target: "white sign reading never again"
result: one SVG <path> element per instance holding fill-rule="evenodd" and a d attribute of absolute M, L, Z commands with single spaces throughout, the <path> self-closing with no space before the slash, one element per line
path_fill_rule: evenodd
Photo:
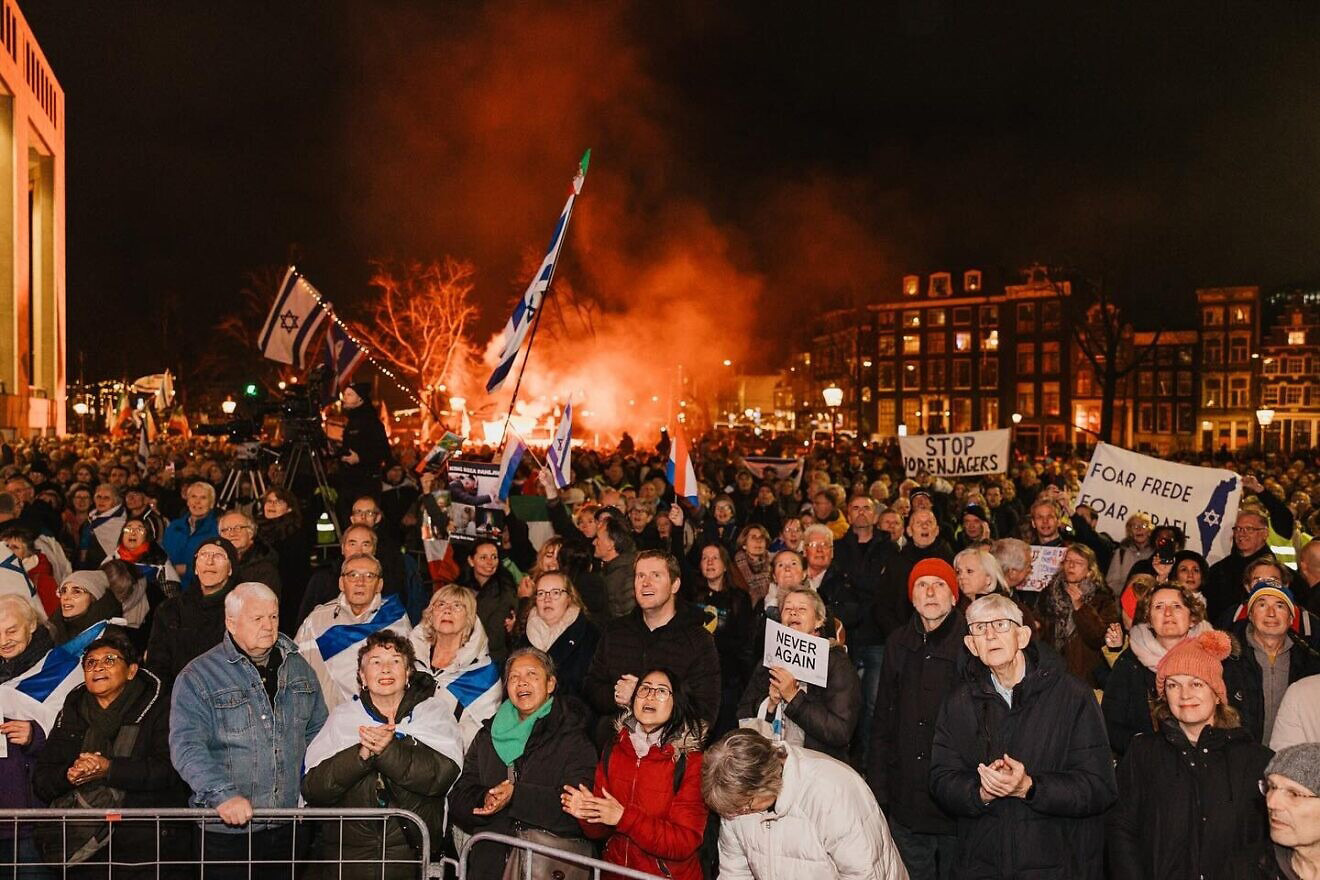
<path fill-rule="evenodd" d="M 826 686 L 829 660 L 829 641 L 824 638 L 803 634 L 767 618 L 766 625 L 763 665 L 770 668 L 781 667 L 790 672 L 798 681 L 822 687 Z"/>

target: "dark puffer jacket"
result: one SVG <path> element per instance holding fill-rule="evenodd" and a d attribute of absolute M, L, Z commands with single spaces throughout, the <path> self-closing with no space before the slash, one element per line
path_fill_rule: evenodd
<path fill-rule="evenodd" d="M 669 669 L 684 681 L 692 693 L 703 721 L 712 729 L 719 709 L 721 689 L 721 667 L 713 636 L 704 627 L 704 616 L 700 610 L 679 600 L 674 618 L 652 631 L 647 625 L 639 608 L 606 624 L 588 673 L 584 693 L 592 709 L 605 719 L 596 740 L 603 746 L 605 740 L 613 736 L 613 726 L 609 721 L 619 710 L 614 701 L 614 685 L 625 673 L 639 677 L 658 667 Z"/>
<path fill-rule="evenodd" d="M 255 582 L 263 584 L 270 588 L 278 596 L 283 594 L 278 555 L 272 547 L 259 537 L 254 537 L 253 542 L 245 554 L 240 557 L 239 562 L 232 579 L 234 583 Z"/>
<path fill-rule="evenodd" d="M 600 639 L 600 631 L 584 612 L 580 611 L 577 619 L 560 634 L 546 652 L 554 662 L 557 685 L 556 692 L 581 698 L 588 669 Z M 532 646 L 524 632 L 514 643 L 513 649 Z"/>
<path fill-rule="evenodd" d="M 1168 721 L 1156 732 L 1136 734 L 1118 769 L 1119 800 L 1107 817 L 1107 844 L 1110 874 L 1114 877 L 1171 880 L 1213 880 L 1222 876 L 1227 862 L 1234 853 L 1259 846 L 1266 836 L 1265 806 L 1257 785 L 1272 754 L 1269 749 L 1253 742 L 1243 728 L 1205 728 L 1193 746 L 1176 722 Z"/>
<path fill-rule="evenodd" d="M 954 610 L 934 631 L 926 632 L 917 614 L 910 623 L 891 634 L 885 646 L 868 769 L 868 781 L 887 816 L 913 832 L 950 835 L 956 831 L 956 821 L 936 804 L 930 794 L 931 749 L 940 708 L 947 695 L 963 678 L 971 657 L 962 641 L 968 630 L 961 612 Z"/>
<path fill-rule="evenodd" d="M 309 769 L 302 781 L 303 797 L 313 807 L 378 808 L 385 793 L 386 806 L 408 810 L 418 815 L 427 825 L 433 848 L 438 845 L 444 832 L 445 796 L 460 773 L 455 761 L 412 737 L 397 736 L 381 753 L 367 761 L 361 760 L 356 743 Z M 343 866 L 343 877 L 381 877 L 380 859 L 397 862 L 384 870 L 387 878 L 413 877 L 416 869 L 408 863 L 418 861 L 420 841 L 414 828 L 392 818 L 386 823 L 383 843 L 380 821 L 344 822 L 342 852 L 337 827 L 329 828 L 322 846 L 323 858 L 341 858 L 346 862 L 363 859 L 363 864 Z M 406 718 L 418 704 L 435 695 L 435 682 L 428 673 L 414 671 L 395 717 Z M 369 715 L 380 717 L 365 692 L 360 696 Z M 340 865 L 330 865 L 324 876 L 338 878 Z"/>
<path fill-rule="evenodd" d="M 846 761 L 850 742 L 861 714 L 862 700 L 860 680 L 845 649 L 837 645 L 831 645 L 827 674 L 827 686 L 823 688 L 802 683 L 797 694 L 785 706 L 783 715 L 803 730 L 804 736 L 803 746 Z M 768 667 L 758 666 L 753 672 L 739 703 L 737 715 L 739 719 L 757 718 L 760 705 L 767 699 L 770 679 Z M 770 721 L 774 714 L 767 712 L 766 721 Z"/>
<path fill-rule="evenodd" d="M 219 644 L 225 635 L 224 612 L 224 600 L 236 583 L 232 579 L 216 592 L 206 596 L 197 585 L 185 589 L 178 595 L 164 601 L 156 610 L 146 653 L 145 666 L 169 686 L 189 662 Z"/>
<path fill-rule="evenodd" d="M 1130 648 L 1119 655 L 1106 680 L 1103 699 L 1101 704 L 1111 748 L 1119 756 L 1125 754 L 1134 736 L 1140 733 L 1150 733 L 1155 729 L 1151 717 L 1151 708 L 1155 694 L 1156 677 L 1154 673 L 1140 662 Z"/>
<path fill-rule="evenodd" d="M 961 852 L 955 874 L 961 880 L 988 880 L 1006 877 L 1100 880 L 1103 871 L 1104 813 L 1117 798 L 1117 786 L 1103 722 L 1094 694 L 1052 659 L 1057 656 L 1028 646 L 1026 676 L 1013 688 L 1011 708 L 995 690 L 989 669 L 979 663 L 969 664 L 969 678 L 952 693 L 941 710 L 932 747 L 931 791 L 938 805 L 957 818 Z M 998 798 L 982 803 L 977 765 L 991 763 L 1006 754 L 1023 763 L 1034 784 L 1028 798 Z"/>
<path fill-rule="evenodd" d="M 491 732 L 492 719 L 488 720 L 466 753 L 462 774 L 449 795 L 450 820 L 472 835 L 486 830 L 512 836 L 517 825 L 543 829 L 561 836 L 582 837 L 576 820 L 563 811 L 560 797 L 564 785 L 589 785 L 593 782 L 597 756 L 586 730 L 587 714 L 583 706 L 570 696 L 556 697 L 548 714 L 535 722 L 522 756 L 514 762 L 513 796 L 507 806 L 493 815 L 474 815 L 472 810 L 483 805 L 487 791 L 509 778 L 509 768 L 494 749 Z M 497 878 L 502 874 L 507 848 L 494 844 L 479 844 L 473 848 L 469 865 L 472 877 Z"/>

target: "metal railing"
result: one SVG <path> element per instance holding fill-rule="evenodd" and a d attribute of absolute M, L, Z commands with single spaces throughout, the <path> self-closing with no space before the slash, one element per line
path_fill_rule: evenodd
<path fill-rule="evenodd" d="M 304 866 L 316 868 L 319 876 L 347 878 L 441 878 L 442 860 L 431 861 L 431 837 L 423 820 L 411 811 L 391 808 L 343 808 L 255 809 L 251 823 L 236 829 L 224 825 L 215 810 L 191 808 L 126 808 L 122 809 L 0 810 L 0 879 L 51 880 L 94 871 L 112 876 L 119 872 L 165 880 L 176 877 L 249 878 L 303 877 Z M 362 823 L 380 847 L 375 853 L 347 859 L 344 854 L 344 826 Z M 68 864 L 64 854 L 75 851 L 90 832 L 104 838 L 104 844 L 85 860 Z M 387 853 L 387 839 L 392 829 L 403 830 L 410 845 L 408 859 Z M 271 851 L 272 843 L 283 851 Z M 361 835 L 362 825 L 352 831 Z"/>
<path fill-rule="evenodd" d="M 616 865 L 594 858 L 562 850 L 516 837 L 490 832 L 481 832 L 468 838 L 460 851 L 458 861 L 458 880 L 469 880 L 468 861 L 474 845 L 484 842 L 502 844 L 514 852 L 521 851 L 525 853 L 547 856 L 557 861 L 581 867 L 588 870 L 593 880 L 600 880 L 602 872 L 630 880 L 655 880 L 660 876 Z M 524 857 L 522 861 L 522 880 L 534 880 L 532 859 Z"/>

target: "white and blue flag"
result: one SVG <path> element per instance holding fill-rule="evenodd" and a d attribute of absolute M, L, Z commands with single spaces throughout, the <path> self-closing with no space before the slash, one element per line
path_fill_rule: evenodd
<path fill-rule="evenodd" d="M 346 608 L 341 596 L 333 602 L 317 606 L 299 630 L 297 642 L 300 653 L 317 674 L 328 710 L 358 693 L 358 650 L 370 634 L 389 629 L 407 638 L 411 627 L 403 602 L 396 593 L 383 599 L 372 615 L 364 621 L 328 625 L 320 633 L 314 632 L 324 613 L 334 619 L 333 605 L 342 612 Z"/>
<path fill-rule="evenodd" d="M 590 159 L 590 150 L 586 150 L 570 188 L 566 202 L 556 225 L 545 255 L 533 278 L 517 304 L 503 331 L 503 344 L 498 361 L 487 383 L 486 392 L 494 392 L 502 386 L 510 371 L 551 283 L 571 216 L 575 200 L 581 190 Z"/>
<path fill-rule="evenodd" d="M 571 483 L 571 452 L 572 406 L 571 402 L 566 404 L 556 433 L 547 452 L 546 457 L 557 488 L 562 490 Z"/>
<path fill-rule="evenodd" d="M 258 344 L 264 357 L 303 369 L 308 363 L 308 352 L 317 333 L 327 316 L 326 310 L 322 307 L 319 294 L 294 268 L 289 267 L 258 339 Z"/>
<path fill-rule="evenodd" d="M 36 589 L 22 561 L 7 550 L 0 549 L 0 553 L 9 553 L 4 559 L 0 560 L 0 595 L 15 595 L 25 599 L 32 605 L 42 626 L 47 622 L 47 615 Z"/>
<path fill-rule="evenodd" d="M 0 712 L 5 720 L 31 720 L 39 724 L 48 737 L 69 693 L 78 685 L 84 682 L 81 660 L 87 646 L 97 639 L 109 624 L 123 624 L 122 619 L 113 619 L 97 622 L 71 640 L 50 650 L 44 658 L 24 673 L 0 685 Z"/>
<path fill-rule="evenodd" d="M 527 448 L 525 443 L 516 431 L 509 431 L 500 464 L 497 498 L 502 501 L 507 500 L 520 463 Z"/>

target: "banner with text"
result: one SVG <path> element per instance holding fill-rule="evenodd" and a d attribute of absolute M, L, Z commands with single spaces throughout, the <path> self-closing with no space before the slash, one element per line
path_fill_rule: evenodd
<path fill-rule="evenodd" d="M 1090 506 L 1097 514 L 1096 528 L 1118 541 L 1126 538 L 1126 518 L 1138 512 L 1147 513 L 1155 525 L 1169 524 L 1179 527 L 1187 537 L 1186 549 L 1201 552 L 1211 564 L 1227 555 L 1232 547 L 1232 531 L 1241 495 L 1239 476 L 1232 471 L 1169 462 L 1099 442 L 1086 471 L 1078 503 Z"/>
<path fill-rule="evenodd" d="M 1010 429 L 993 430 L 935 435 L 918 435 L 898 438 L 907 477 L 915 477 L 922 472 L 936 476 L 953 477 L 1006 473 L 1009 462 Z"/>
<path fill-rule="evenodd" d="M 798 681 L 823 687 L 827 684 L 829 653 L 829 643 L 827 639 L 798 632 L 767 618 L 766 625 L 763 665 L 769 668 L 782 667 L 788 670 Z"/>

